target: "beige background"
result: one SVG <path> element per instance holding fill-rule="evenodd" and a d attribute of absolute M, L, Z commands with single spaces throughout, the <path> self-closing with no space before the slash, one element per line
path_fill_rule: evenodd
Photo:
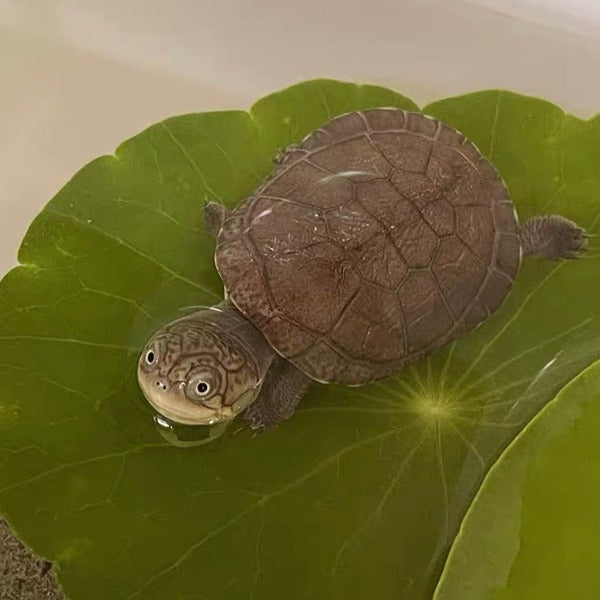
<path fill-rule="evenodd" d="M 261 95 L 306 78 L 323 76 L 389 85 L 421 102 L 474 89 L 503 87 L 543 96 L 584 117 L 600 110 L 600 0 L 268 0 L 0 0 L 0 225 L 0 272 L 15 264 L 17 247 L 31 219 L 78 168 L 94 157 L 113 150 L 118 143 L 153 122 L 176 113 L 225 108 L 246 108 Z"/>

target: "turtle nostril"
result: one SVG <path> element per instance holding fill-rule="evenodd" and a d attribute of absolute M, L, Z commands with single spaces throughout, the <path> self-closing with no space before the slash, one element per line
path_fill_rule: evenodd
<path fill-rule="evenodd" d="M 164 381 L 160 380 L 156 380 L 155 385 L 164 391 L 167 390 L 168 386 Z"/>

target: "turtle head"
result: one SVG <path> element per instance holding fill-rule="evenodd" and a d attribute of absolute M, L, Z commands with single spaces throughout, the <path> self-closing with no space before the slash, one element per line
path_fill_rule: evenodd
<path fill-rule="evenodd" d="M 189 425 L 211 425 L 232 419 L 254 401 L 259 393 L 266 368 L 261 368 L 258 360 L 248 351 L 238 335 L 231 335 L 231 324 L 221 323 L 208 311 L 202 311 L 167 324 L 154 334 L 147 342 L 139 358 L 137 372 L 138 382 L 147 400 L 158 412 L 174 422 Z"/>

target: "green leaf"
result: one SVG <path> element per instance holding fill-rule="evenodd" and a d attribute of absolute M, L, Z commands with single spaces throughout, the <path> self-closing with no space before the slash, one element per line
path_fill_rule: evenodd
<path fill-rule="evenodd" d="M 526 261 L 506 302 L 482 327 L 391 380 L 362 389 L 314 386 L 294 419 L 259 437 L 234 427 L 210 445 L 183 449 L 166 445 L 152 424 L 152 412 L 135 385 L 135 362 L 143 341 L 161 324 L 177 315 L 180 307 L 217 302 L 223 290 L 212 263 L 213 242 L 202 228 L 203 199 L 215 197 L 233 205 L 248 195 L 271 168 L 271 160 L 280 147 L 296 141 L 335 114 L 380 105 L 416 108 L 411 101 L 387 89 L 313 80 L 260 100 L 250 111 L 195 114 L 167 119 L 121 145 L 115 155 L 98 158 L 75 175 L 33 222 L 20 250 L 20 265 L 0 283 L 0 368 L 5 380 L 0 405 L 0 511 L 33 549 L 58 563 L 60 580 L 70 598 L 216 599 L 343 598 L 430 598 L 459 525 L 486 471 L 514 436 L 567 384 L 600 356 L 598 251 L 594 246 L 586 259 L 561 263 Z M 441 101 L 424 109 L 460 128 L 494 159 L 522 216 L 548 210 L 559 212 L 598 232 L 596 200 L 600 192 L 600 121 L 581 121 L 540 100 L 494 91 Z"/>
<path fill-rule="evenodd" d="M 560 391 L 556 398 L 536 416 L 510 446 L 489 473 L 469 511 L 454 544 L 435 596 L 436 600 L 506 600 L 540 598 L 596 598 L 600 596 L 600 576 L 597 569 L 599 476 L 598 463 L 598 431 L 600 427 L 600 362 L 596 362 Z"/>

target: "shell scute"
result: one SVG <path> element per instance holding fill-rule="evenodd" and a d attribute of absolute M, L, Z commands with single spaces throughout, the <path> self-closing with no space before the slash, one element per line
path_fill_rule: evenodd
<path fill-rule="evenodd" d="M 301 326 L 316 333 L 325 334 L 337 319 L 343 307 L 357 291 L 361 281 L 360 274 L 337 245 L 331 242 L 321 242 L 307 246 L 288 256 L 286 260 L 265 260 L 265 272 L 274 301 L 279 311 Z"/>
<path fill-rule="evenodd" d="M 427 203 L 422 209 L 422 216 L 427 222 L 439 237 L 451 235 L 455 229 L 455 209 L 444 197 Z"/>
<path fill-rule="evenodd" d="M 472 301 L 477 295 L 480 284 L 486 274 L 486 268 L 482 262 L 476 258 L 466 245 L 456 237 L 452 236 L 441 240 L 439 249 L 433 262 L 432 270 L 449 309 L 455 320 L 459 320 Z M 455 275 L 457 271 L 461 271 L 464 276 L 459 280 Z"/>
<path fill-rule="evenodd" d="M 453 320 L 447 312 L 444 301 L 431 273 L 427 268 L 410 272 L 400 287 L 399 296 L 405 320 L 408 340 L 408 353 L 416 353 L 430 347 L 443 337 L 452 328 Z"/>
<path fill-rule="evenodd" d="M 489 243 L 490 238 L 493 239 L 495 229 L 492 216 L 491 211 L 489 206 L 456 206 L 455 211 L 456 235 L 462 240 L 483 263 L 489 264 L 492 257 L 493 245 Z"/>
<path fill-rule="evenodd" d="M 347 355 L 360 360 L 363 356 L 369 356 L 374 361 L 392 361 L 405 352 L 406 340 L 403 329 L 403 319 L 402 310 L 397 296 L 394 291 L 384 289 L 371 285 L 367 285 L 362 287 L 349 305 L 330 333 L 330 338 Z M 393 343 L 380 345 L 379 340 L 383 337 L 393 336 Z"/>
<path fill-rule="evenodd" d="M 324 339 L 318 339 L 316 343 L 303 353 L 299 355 L 295 361 L 296 366 L 305 371 L 316 374 L 315 379 L 325 382 L 340 381 L 344 381 L 343 373 L 349 368 L 347 360 Z"/>
<path fill-rule="evenodd" d="M 354 181 L 365 181 L 388 177 L 391 167 L 382 154 L 370 144 L 366 136 L 340 141 L 310 155 L 310 161 L 332 175 L 350 178 Z"/>
<path fill-rule="evenodd" d="M 439 121 L 432 118 L 428 118 L 420 113 L 408 113 L 407 124 L 407 129 L 412 132 L 431 138 L 436 137 L 439 125 Z"/>
<path fill-rule="evenodd" d="M 334 139 L 343 139 L 367 132 L 367 128 L 366 124 L 360 113 L 356 112 L 334 118 L 322 128 Z"/>
<path fill-rule="evenodd" d="M 407 113 L 402 110 L 381 108 L 383 109 L 374 109 L 363 112 L 363 116 L 366 120 L 371 131 L 381 131 L 404 130 L 406 129 L 406 117 Z"/>
<path fill-rule="evenodd" d="M 371 137 L 373 141 L 385 158 L 394 168 L 416 173 L 424 173 L 426 169 L 432 149 L 432 141 L 407 131 L 403 132 L 389 132 L 373 133 Z"/>

